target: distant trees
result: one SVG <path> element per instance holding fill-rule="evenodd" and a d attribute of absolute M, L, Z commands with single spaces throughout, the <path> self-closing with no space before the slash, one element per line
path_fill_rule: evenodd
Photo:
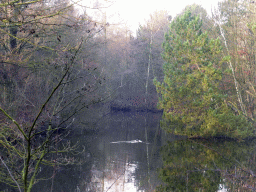
<path fill-rule="evenodd" d="M 155 81 L 157 90 L 161 95 L 159 102 L 159 108 L 164 110 L 164 120 L 166 124 L 166 131 L 176 134 L 186 135 L 190 137 L 201 136 L 219 136 L 223 135 L 242 138 L 252 135 L 253 131 L 250 124 L 242 114 L 236 115 L 229 107 L 226 100 L 227 96 L 220 88 L 227 67 L 228 57 L 221 56 L 221 47 L 219 39 L 210 39 L 207 32 L 201 32 L 202 22 L 199 17 L 192 16 L 189 9 L 184 14 L 176 18 L 171 24 L 169 34 L 166 34 L 165 41 L 163 45 L 164 49 L 163 57 L 166 62 L 164 65 L 165 78 L 163 83 Z"/>
<path fill-rule="evenodd" d="M 152 14 L 145 24 L 141 25 L 138 29 L 135 37 L 126 25 L 122 25 L 118 26 L 114 25 L 107 28 L 106 39 L 106 45 L 102 45 L 99 49 L 100 54 L 98 60 L 104 64 L 108 83 L 107 85 L 109 89 L 115 92 L 115 95 L 120 105 L 129 105 L 135 107 L 147 107 L 152 108 L 156 107 L 157 99 L 157 93 L 153 81 L 154 76 L 159 78 L 157 79 L 163 79 L 163 74 L 162 69 L 163 61 L 161 54 L 163 50 L 161 45 L 164 38 L 164 34 L 167 30 L 169 22 L 167 11 L 159 11 Z M 145 102 L 146 94 L 147 96 L 147 102 Z M 104 38 L 102 33 L 100 38 Z M 105 53 L 107 54 L 105 59 Z"/>
<path fill-rule="evenodd" d="M 157 95 L 153 82 L 154 77 L 157 77 L 159 79 L 163 79 L 163 72 L 162 68 L 163 64 L 163 60 L 161 54 L 163 50 L 161 46 L 164 38 L 164 34 L 167 30 L 170 18 L 166 11 L 158 11 L 151 14 L 149 19 L 147 20 L 145 24 L 140 26 L 137 31 L 137 36 L 131 42 L 132 49 L 131 56 L 134 61 L 136 69 L 134 76 L 134 84 L 136 84 L 137 89 L 139 97 L 143 98 L 142 102 L 144 106 L 151 107 L 156 107 Z"/>

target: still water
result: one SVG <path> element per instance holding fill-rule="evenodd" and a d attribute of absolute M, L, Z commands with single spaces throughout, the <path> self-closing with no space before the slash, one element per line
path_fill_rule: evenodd
<path fill-rule="evenodd" d="M 78 151 L 73 153 L 78 164 L 46 168 L 42 168 L 42 173 L 49 176 L 42 177 L 40 182 L 35 186 L 34 191 L 80 192 L 123 192 L 180 191 L 184 192 L 203 191 L 223 192 L 228 191 L 256 191 L 256 168 L 255 149 L 256 143 L 254 139 L 246 142 L 238 142 L 234 140 L 223 139 L 201 140 L 191 140 L 176 136 L 168 135 L 161 131 L 159 122 L 161 118 L 161 114 L 156 113 L 134 112 L 116 112 L 105 116 L 95 124 L 97 131 L 76 131 L 69 136 L 72 144 L 79 143 Z"/>
<path fill-rule="evenodd" d="M 142 192 L 153 191 L 161 182 L 158 178 L 157 168 L 161 168 L 162 164 L 160 153 L 160 148 L 166 141 L 166 135 L 161 131 L 159 122 L 162 115 L 161 113 L 131 112 L 117 112 L 110 113 L 98 121 L 94 126 L 95 131 L 84 130 L 80 131 L 74 130 L 69 136 L 72 146 L 78 141 L 79 147 L 77 154 L 73 157 L 82 164 L 76 165 L 59 166 L 54 168 L 50 167 L 43 168 L 41 174 L 46 175 L 44 177 L 49 179 L 40 181 L 34 188 L 35 191 L 48 191 L 67 192 L 71 191 L 90 192 Z"/>
<path fill-rule="evenodd" d="M 109 116 L 104 122 L 104 127 L 92 143 L 98 143 L 94 146 L 90 146 L 94 149 L 90 152 L 92 156 L 98 156 L 93 153 L 100 153 L 101 155 L 93 162 L 91 173 L 92 173 L 91 180 L 85 191 L 101 191 L 116 192 L 129 191 L 133 192 L 140 191 L 142 192 L 147 191 L 153 191 L 159 182 L 156 169 L 161 167 L 160 146 L 161 148 L 163 137 L 159 125 L 159 120 L 162 114 L 131 113 L 116 113 Z"/>

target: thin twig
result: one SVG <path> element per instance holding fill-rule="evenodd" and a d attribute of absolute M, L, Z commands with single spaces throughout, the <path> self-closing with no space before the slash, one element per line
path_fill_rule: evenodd
<path fill-rule="evenodd" d="M 20 187 L 18 183 L 13 176 L 7 165 L 6 165 L 4 161 L 1 157 L 1 156 L 0 154 L 0 159 L 1 161 L 8 171 L 8 172 L 12 179 L 16 184 L 20 192 L 22 192 Z"/>

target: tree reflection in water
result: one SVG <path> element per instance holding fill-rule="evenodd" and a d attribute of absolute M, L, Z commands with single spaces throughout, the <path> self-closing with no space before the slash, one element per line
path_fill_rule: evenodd
<path fill-rule="evenodd" d="M 256 191 L 256 179 L 254 173 L 256 172 L 255 153 L 255 139 L 247 142 L 240 142 L 222 139 L 200 140 L 182 140 L 170 142 L 162 148 L 163 167 L 159 170 L 159 175 L 164 184 L 157 187 L 157 191 L 161 192 L 168 191 L 186 191 L 190 192 L 195 191 L 203 191 L 207 192 L 212 191 Z"/>

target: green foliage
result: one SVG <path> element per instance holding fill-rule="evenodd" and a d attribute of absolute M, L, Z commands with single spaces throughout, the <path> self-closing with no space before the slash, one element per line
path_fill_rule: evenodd
<path fill-rule="evenodd" d="M 220 39 L 210 39 L 207 32 L 201 33 L 202 21 L 197 17 L 192 16 L 190 11 L 186 11 L 183 15 L 177 18 L 171 24 L 169 34 L 165 34 L 165 42 L 162 44 L 165 50 L 162 56 L 166 62 L 164 65 L 165 78 L 163 84 L 154 80 L 157 90 L 162 95 L 159 99 L 159 108 L 164 109 L 163 122 L 167 131 L 176 134 L 186 135 L 190 137 L 203 136 L 217 136 L 224 135 L 234 137 L 243 138 L 252 135 L 252 130 L 250 125 L 243 116 L 235 114 L 228 106 L 225 101 L 225 96 L 220 90 L 220 85 L 224 72 L 223 62 L 227 61 L 230 58 L 226 57 L 222 58 L 220 54 L 221 50 Z"/>

